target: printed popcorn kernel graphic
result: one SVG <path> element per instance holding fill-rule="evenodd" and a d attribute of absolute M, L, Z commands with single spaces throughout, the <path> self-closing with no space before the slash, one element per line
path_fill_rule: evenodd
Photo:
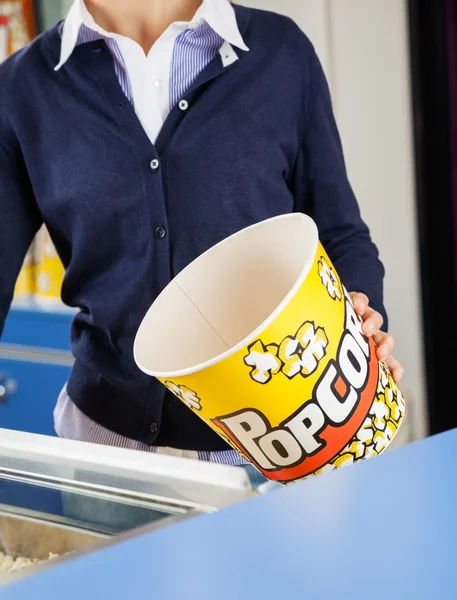
<path fill-rule="evenodd" d="M 276 375 L 281 372 L 290 379 L 299 374 L 303 377 L 307 377 L 317 370 L 320 360 L 325 356 L 328 343 L 328 339 L 323 328 L 315 326 L 314 322 L 305 322 L 294 335 L 285 337 L 279 345 L 275 344 L 264 345 L 262 341 L 258 340 L 248 347 L 249 354 L 243 359 L 246 365 L 252 367 L 250 375 L 253 380 L 262 384 L 266 384 Z"/>
<path fill-rule="evenodd" d="M 190 408 L 194 410 L 200 411 L 202 408 L 201 401 L 196 392 L 193 391 L 183 385 L 178 385 L 170 381 L 166 381 L 165 385 L 169 391 L 170 391 L 181 400 Z"/>
<path fill-rule="evenodd" d="M 358 432 L 351 441 L 332 462 L 312 474 L 317 475 L 351 463 L 354 459 L 374 457 L 381 453 L 389 444 L 395 435 L 403 417 L 405 409 L 405 401 L 385 363 L 380 362 L 377 392 L 369 413 Z"/>
<path fill-rule="evenodd" d="M 331 298 L 335 300 L 341 300 L 342 296 L 341 287 L 335 272 L 331 266 L 328 263 L 324 257 L 321 257 L 318 263 L 319 274 L 322 282 Z"/>
<path fill-rule="evenodd" d="M 276 355 L 278 350 L 277 346 L 273 344 L 266 346 L 259 340 L 258 340 L 248 347 L 249 354 L 244 359 L 245 364 L 248 366 L 253 367 L 250 374 L 252 379 L 257 382 L 263 384 L 268 383 L 275 374 L 279 373 L 281 366 L 281 362 Z"/>
<path fill-rule="evenodd" d="M 336 460 L 335 458 L 334 464 L 333 462 L 335 468 L 341 468 L 347 466 L 348 466 L 354 463 L 354 458 L 353 454 L 349 453 L 341 454 Z"/>
<path fill-rule="evenodd" d="M 278 356 L 283 364 L 282 369 L 283 374 L 291 379 L 300 373 L 302 376 L 306 377 L 312 374 L 317 369 L 319 361 L 325 356 L 328 340 L 323 328 L 319 327 L 316 329 L 313 322 L 306 322 L 298 331 L 294 337 L 289 336 L 285 338 L 279 347 L 279 352 Z"/>

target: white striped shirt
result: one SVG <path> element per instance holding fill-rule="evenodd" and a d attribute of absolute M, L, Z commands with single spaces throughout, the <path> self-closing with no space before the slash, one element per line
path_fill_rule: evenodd
<path fill-rule="evenodd" d="M 138 117 L 150 139 L 154 143 L 169 112 L 183 97 L 201 71 L 220 53 L 223 61 L 233 62 L 238 59 L 232 45 L 247 51 L 238 28 L 234 11 L 228 0 L 204 0 L 191 23 L 175 23 L 168 28 L 146 55 L 136 42 L 122 36 L 104 31 L 95 22 L 85 7 L 83 0 L 75 0 L 63 25 L 61 56 L 56 70 L 60 69 L 70 57 L 72 52 L 77 45 L 103 39 L 113 57 L 114 67 L 119 83 L 126 97 L 132 104 Z M 65 386 L 60 395 L 54 412 L 55 430 L 60 437 L 153 452 L 165 453 L 224 464 L 238 465 L 246 462 L 235 450 L 213 452 L 209 451 L 192 452 L 175 449 L 151 447 L 141 442 L 124 437 L 109 430 L 89 418 L 71 401 Z"/>

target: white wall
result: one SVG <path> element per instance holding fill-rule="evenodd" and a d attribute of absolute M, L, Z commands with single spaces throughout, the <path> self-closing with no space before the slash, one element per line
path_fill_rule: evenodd
<path fill-rule="evenodd" d="M 360 204 L 363 216 L 370 228 L 386 268 L 385 301 L 390 319 L 390 330 L 397 340 L 396 354 L 405 367 L 406 375 L 401 387 L 407 397 L 409 412 L 398 443 L 422 437 L 426 434 L 426 403 L 423 370 L 423 349 L 420 310 L 420 293 L 415 203 L 410 96 L 406 0 L 248 0 L 244 4 L 287 14 L 297 22 L 312 40 L 324 66 L 331 87 L 335 112 L 343 142 L 350 179 Z"/>

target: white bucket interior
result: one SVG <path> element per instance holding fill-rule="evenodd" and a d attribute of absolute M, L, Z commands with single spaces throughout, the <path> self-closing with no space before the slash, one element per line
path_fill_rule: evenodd
<path fill-rule="evenodd" d="M 136 363 L 146 373 L 163 378 L 181 375 L 201 369 L 235 351 L 257 330 L 266 326 L 291 298 L 308 274 L 316 253 L 318 236 L 317 229 L 312 219 L 301 214 L 290 214 L 267 220 L 243 230 L 210 249 L 187 267 L 168 285 L 149 310 L 136 336 L 134 351 Z"/>

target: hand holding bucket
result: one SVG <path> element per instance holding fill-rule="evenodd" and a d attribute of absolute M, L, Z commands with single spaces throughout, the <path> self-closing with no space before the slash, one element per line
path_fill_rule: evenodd
<path fill-rule="evenodd" d="M 363 335 L 360 320 L 353 309 L 351 300 L 318 239 L 318 232 L 313 220 L 302 214 L 290 214 L 267 220 L 243 230 L 216 245 L 193 262 L 172 281 L 152 305 L 138 331 L 134 348 L 135 360 L 143 371 L 157 378 L 231 445 L 248 459 L 269 479 L 287 483 L 380 454 L 394 438 L 404 415 L 404 400 L 386 365 L 377 360 L 374 343 Z"/>

